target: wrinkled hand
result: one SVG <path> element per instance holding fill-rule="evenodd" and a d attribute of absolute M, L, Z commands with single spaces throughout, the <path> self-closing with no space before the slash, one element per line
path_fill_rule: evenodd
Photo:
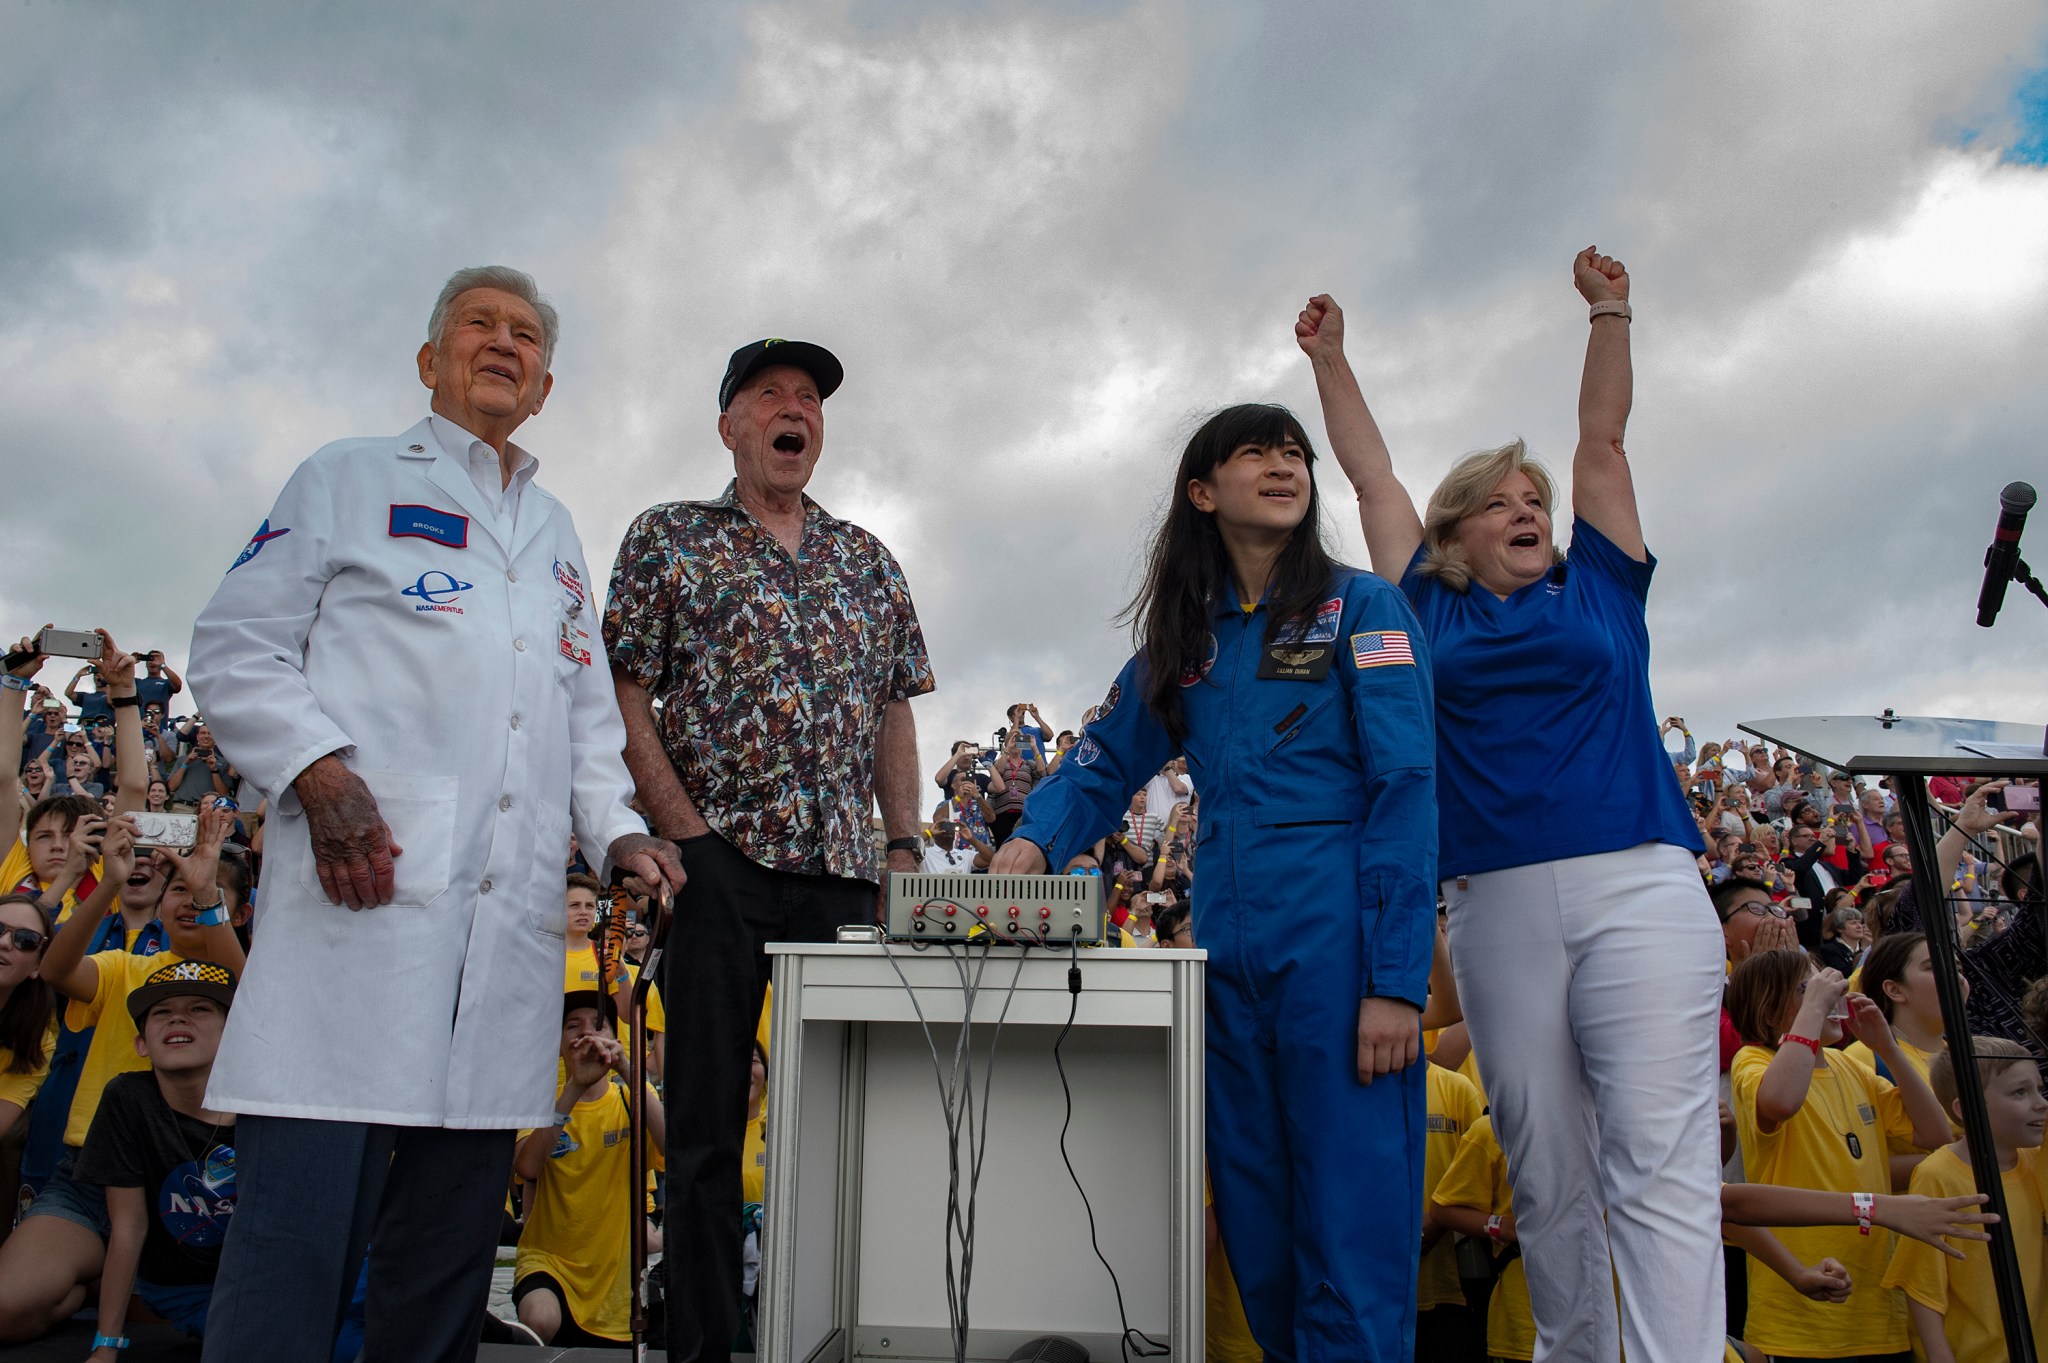
<path fill-rule="evenodd" d="M 1811 1266 L 1803 1266 L 1791 1281 L 1791 1285 L 1803 1295 L 1817 1301 L 1840 1303 L 1846 1301 L 1850 1294 L 1852 1285 L 1848 1272 L 1840 1262 L 1830 1256 Z"/>
<path fill-rule="evenodd" d="M 614 840 L 607 852 L 610 863 L 636 877 L 647 887 L 659 887 L 671 895 L 685 884 L 686 876 L 673 843 L 645 834 L 626 834 Z"/>
<path fill-rule="evenodd" d="M 134 695 L 137 661 L 133 655 L 120 650 L 106 630 L 95 630 L 100 637 L 102 648 L 97 664 L 101 685 L 109 697 Z"/>
<path fill-rule="evenodd" d="M 1843 1030 L 1881 1055 L 1889 1048 L 1897 1044 L 1891 1028 L 1878 1005 L 1868 997 L 1860 993 L 1848 993 L 1849 1018 L 1843 1023 Z"/>
<path fill-rule="evenodd" d="M 1376 1077 L 1405 1068 L 1416 1061 L 1420 1050 L 1419 1010 L 1404 999 L 1371 997 L 1360 1000 L 1358 1026 L 1357 1071 L 1360 1082 L 1368 1086 Z"/>
<path fill-rule="evenodd" d="M 1343 317 L 1341 309 L 1328 294 L 1320 294 L 1311 298 L 1299 316 L 1294 329 L 1298 345 L 1311 359 L 1334 358 L 1342 355 Z"/>
<path fill-rule="evenodd" d="M 294 780 L 293 787 L 306 814 L 318 877 L 323 890 L 333 902 L 358 910 L 389 903 L 395 891 L 394 859 L 401 855 L 367 785 L 332 754 L 313 763 Z"/>
<path fill-rule="evenodd" d="M 1990 1199 L 1982 1193 L 1941 1199 L 1916 1195 L 1905 1195 L 1879 1199 L 1873 1220 L 1889 1229 L 1931 1245 L 1953 1258 L 1961 1260 L 1967 1257 L 1963 1249 L 1949 1243 L 1949 1239 L 1985 1242 L 1990 1239 L 1989 1233 L 1979 1228 L 1999 1220 L 1996 1214 L 1978 1210 Z"/>
<path fill-rule="evenodd" d="M 1022 838 L 1012 837 L 997 850 L 989 868 L 990 875 L 1025 875 L 1046 873 L 1047 865 L 1044 850 Z"/>
<path fill-rule="evenodd" d="M 1596 247 L 1590 246 L 1579 253 L 1573 260 L 1574 285 L 1588 304 L 1612 300 L 1626 300 L 1629 295 L 1629 279 L 1623 264 L 1614 258 L 1599 254 Z"/>

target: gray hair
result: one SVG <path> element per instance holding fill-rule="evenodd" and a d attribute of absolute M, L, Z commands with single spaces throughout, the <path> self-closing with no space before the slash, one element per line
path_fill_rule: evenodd
<path fill-rule="evenodd" d="M 468 291 L 481 288 L 495 289 L 514 295 L 533 307 L 539 317 L 544 335 L 544 369 L 550 369 L 558 335 L 558 313 L 540 292 L 531 276 L 511 267 L 491 265 L 464 268 L 451 275 L 439 293 L 429 317 L 428 339 L 437 346 L 441 341 L 450 311 L 456 299 Z"/>
<path fill-rule="evenodd" d="M 1464 594 L 1469 588 L 1471 573 L 1460 546 L 1454 541 L 1459 524 L 1468 516 L 1477 513 L 1503 481 L 1517 470 L 1529 477 L 1547 514 L 1554 510 L 1555 485 L 1546 468 L 1528 454 L 1525 444 L 1519 437 L 1503 446 L 1466 455 L 1455 464 L 1431 497 L 1424 516 L 1423 559 L 1416 570 L 1420 576 L 1435 577 L 1450 589 Z M 1553 546 L 1553 558 L 1563 558 Z"/>

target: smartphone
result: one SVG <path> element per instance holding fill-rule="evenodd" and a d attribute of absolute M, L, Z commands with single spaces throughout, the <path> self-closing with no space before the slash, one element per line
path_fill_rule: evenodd
<path fill-rule="evenodd" d="M 198 818 L 197 814 L 158 812 L 138 812 L 131 815 L 139 830 L 135 843 L 136 848 L 165 848 L 183 850 L 191 849 L 196 841 Z"/>
<path fill-rule="evenodd" d="M 1795 912 L 1803 912 L 1812 909 L 1812 900 L 1808 897 L 1795 895 L 1788 898 L 1787 903 L 1789 908 Z"/>
<path fill-rule="evenodd" d="M 1755 843 L 1745 841 L 1738 844 L 1738 854 L 1752 854 L 1757 851 L 1757 847 Z"/>
<path fill-rule="evenodd" d="M 2039 812 L 2041 805 L 2040 786 L 2019 786 L 2007 786 L 2001 793 L 2004 798 L 2004 808 L 2009 811 Z"/>
<path fill-rule="evenodd" d="M 1169 901 L 1169 896 L 1162 892 L 1147 892 L 1146 899 L 1148 903 L 1155 906 L 1162 905 Z"/>
<path fill-rule="evenodd" d="M 103 650 L 101 636 L 95 631 L 66 630 L 50 627 L 40 632 L 36 639 L 36 650 L 46 655 L 93 659 L 99 658 Z"/>

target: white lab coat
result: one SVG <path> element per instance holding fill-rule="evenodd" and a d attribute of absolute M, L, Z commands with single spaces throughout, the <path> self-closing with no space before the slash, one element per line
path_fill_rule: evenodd
<path fill-rule="evenodd" d="M 524 488 L 507 545 L 467 470 L 443 451 L 425 421 L 401 436 L 330 443 L 301 465 L 196 622 L 188 680 L 221 749 L 272 800 L 254 942 L 207 1092 L 208 1106 L 237 1113 L 501 1130 L 545 1125 L 551 1116 L 562 1015 L 565 866 L 571 824 L 595 861 L 617 836 L 646 830 L 627 804 L 633 789 L 621 755 L 624 739 L 583 552 L 568 511 L 535 483 Z M 306 820 L 289 783 L 315 759 L 335 751 L 369 786 L 400 848 L 393 903 L 357 912 L 329 901 L 317 882 Z"/>

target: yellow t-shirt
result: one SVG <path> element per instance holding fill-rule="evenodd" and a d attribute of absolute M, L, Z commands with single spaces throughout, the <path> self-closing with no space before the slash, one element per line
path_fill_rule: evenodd
<path fill-rule="evenodd" d="M 1512 1211 L 1512 1191 L 1508 1181 L 1505 1155 L 1498 1143 L 1489 1116 L 1476 1117 L 1463 1135 L 1458 1152 L 1437 1185 L 1431 1200 L 1438 1206 L 1462 1206 L 1480 1209 L 1491 1215 L 1504 1215 Z M 1487 1350 L 1492 1357 L 1522 1360 L 1532 1360 L 1536 1335 L 1522 1260 L 1519 1256 L 1507 1263 L 1494 1287 L 1488 1309 Z"/>
<path fill-rule="evenodd" d="M 1227 1257 L 1219 1242 L 1214 1258 L 1207 1262 L 1205 1276 L 1205 1357 L 1212 1363 L 1263 1363 L 1263 1352 L 1251 1332 Z M 1204 1209 L 1213 1208 L 1213 1194 L 1205 1172 L 1204 1185 Z"/>
<path fill-rule="evenodd" d="M 1469 1081 L 1479 1095 L 1482 1112 L 1491 1107 L 1486 1098 L 1485 1088 L 1481 1078 L 1475 1049 L 1468 1049 L 1468 1053 L 1457 1069 L 1458 1073 Z"/>
<path fill-rule="evenodd" d="M 2008 1357 L 1987 1245 L 1976 1241 L 1955 1241 L 1966 1257 L 1959 1262 L 1921 1241 L 1900 1235 L 1882 1283 L 1888 1288 L 1900 1288 L 1918 1303 L 1943 1314 L 1943 1333 L 1957 1363 L 2001 1363 Z M 2034 1349 L 2037 1358 L 2048 1358 L 2048 1316 L 2043 1309 L 2044 1234 L 2048 1234 L 2048 1212 L 2040 1181 L 2043 1168 L 2037 1149 L 2018 1149 L 2014 1169 L 2004 1172 L 2001 1179 L 2022 1279 L 2032 1312 Z M 1967 1158 L 1948 1145 L 1917 1165 L 1909 1186 L 1912 1193 L 1936 1199 L 1969 1195 L 1979 1191 Z M 1915 1358 L 1924 1361 L 1926 1354 L 1916 1330 L 1913 1341 Z"/>
<path fill-rule="evenodd" d="M 134 1041 L 138 1031 L 127 1009 L 127 996 L 154 971 L 184 959 L 170 950 L 149 956 L 135 956 L 123 950 L 109 950 L 87 957 L 97 968 L 97 985 L 93 998 L 85 1002 L 70 999 L 66 1006 L 64 1023 L 74 1031 L 96 1028 L 82 1064 L 63 1139 L 72 1148 L 82 1147 L 106 1083 L 117 1074 L 150 1069 L 149 1061 L 136 1053 Z"/>
<path fill-rule="evenodd" d="M 1459 1148 L 1464 1134 L 1482 1114 L 1484 1108 L 1477 1089 L 1460 1074 L 1431 1063 L 1427 1071 L 1427 1103 L 1423 1199 L 1425 1208 Z M 1418 1310 L 1427 1310 L 1440 1305 L 1463 1305 L 1465 1301 L 1459 1277 L 1454 1237 L 1446 1233 L 1422 1256 L 1418 1277 Z"/>
<path fill-rule="evenodd" d="M 1759 1131 L 1756 1113 L 1757 1088 L 1775 1052 L 1759 1046 L 1744 1046 L 1730 1062 L 1731 1102 L 1739 1128 L 1746 1181 L 1837 1192 L 1890 1193 L 1889 1140 L 1896 1137 L 1911 1143 L 1912 1127 L 1896 1088 L 1858 1060 L 1838 1051 L 1827 1052 L 1825 1069 L 1816 1066 L 1804 1105 L 1768 1136 Z M 1816 1302 L 1799 1294 L 1775 1273 L 1752 1259 L 1748 1265 L 1749 1303 L 1744 1339 L 1769 1354 L 1820 1359 L 1906 1351 L 1909 1331 L 1903 1298 L 1881 1285 L 1892 1251 L 1892 1233 L 1880 1229 L 1865 1237 L 1853 1225 L 1777 1228 L 1774 1233 L 1799 1260 L 1810 1265 L 1830 1256 L 1844 1264 L 1853 1288 L 1846 1304 Z"/>
<path fill-rule="evenodd" d="M 765 1101 L 763 1114 L 748 1120 L 743 1141 L 742 1166 L 742 1204 L 764 1202 L 766 1162 L 765 1135 Z"/>
<path fill-rule="evenodd" d="M 54 1019 L 44 1035 L 42 1061 L 26 1073 L 11 1072 L 15 1052 L 10 1048 L 0 1047 L 0 1102 L 12 1103 L 19 1108 L 26 1109 L 47 1077 L 58 1034 Z"/>
<path fill-rule="evenodd" d="M 1896 1037 L 1902 1053 L 1923 1082 L 1927 1082 L 1931 1060 L 1937 1052 L 1923 1051 L 1901 1037 Z M 1845 1048 L 1846 1053 L 1854 1057 L 1875 1072 L 1879 1062 L 1873 1051 L 1860 1040 Z M 1904 1146 L 1893 1145 L 1892 1154 L 1908 1154 L 1918 1150 L 1908 1142 Z M 1961 1126 L 1951 1116 L 1949 1125 L 1959 1139 L 1963 1134 Z"/>
<path fill-rule="evenodd" d="M 629 1119 L 623 1084 L 614 1079 L 599 1095 L 575 1104 L 530 1196 L 530 1207 L 517 1249 L 514 1281 L 534 1272 L 545 1272 L 561 1284 L 570 1316 L 580 1328 L 602 1337 L 622 1340 L 630 1338 L 630 1236 L 640 1225 L 625 1183 L 631 1156 Z"/>

